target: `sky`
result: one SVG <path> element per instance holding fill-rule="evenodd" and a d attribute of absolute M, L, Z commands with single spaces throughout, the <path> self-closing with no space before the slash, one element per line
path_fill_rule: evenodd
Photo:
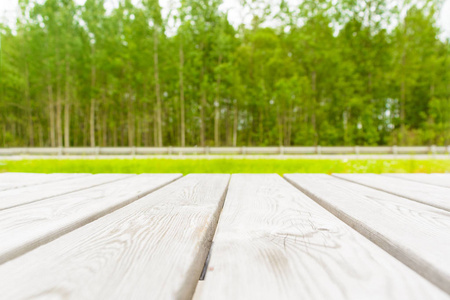
<path fill-rule="evenodd" d="M 228 11 L 229 21 L 235 26 L 242 23 L 249 24 L 252 18 L 239 6 L 239 0 L 223 0 L 223 5 L 219 8 L 224 11 Z M 14 27 L 15 19 L 18 13 L 18 0 L 0 0 L 0 22 L 6 22 Z M 443 39 L 450 38 L 450 0 L 445 0 L 445 1 L 439 14 L 438 22 L 442 31 L 440 37 Z M 175 2 L 174 0 L 160 0 L 160 3 L 163 8 L 163 14 L 168 12 Z M 117 3 L 117 0 L 109 0 L 109 6 L 112 7 Z M 86 0 L 75 0 L 78 4 L 83 4 Z M 41 3 L 44 0 L 40 0 Z M 272 0 L 268 1 L 274 2 Z"/>

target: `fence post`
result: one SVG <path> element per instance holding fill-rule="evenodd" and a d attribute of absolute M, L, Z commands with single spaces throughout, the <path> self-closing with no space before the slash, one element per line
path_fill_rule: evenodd
<path fill-rule="evenodd" d="M 241 151 L 244 156 L 246 153 L 246 151 L 245 146 L 242 146 L 242 150 Z"/>
<path fill-rule="evenodd" d="M 284 148 L 285 147 L 281 146 L 279 148 L 279 153 L 280 155 L 284 155 Z"/>
<path fill-rule="evenodd" d="M 395 156 L 398 155 L 398 146 L 396 145 L 395 144 L 392 148 L 393 153 Z"/>
<path fill-rule="evenodd" d="M 322 146 L 318 145 L 316 147 L 316 153 L 317 155 L 321 155 L 321 147 Z"/>
<path fill-rule="evenodd" d="M 430 150 L 433 156 L 437 154 L 437 150 L 436 145 L 431 145 L 430 148 Z"/>
<path fill-rule="evenodd" d="M 355 146 L 354 149 L 356 155 L 359 155 L 360 153 L 359 146 Z"/>

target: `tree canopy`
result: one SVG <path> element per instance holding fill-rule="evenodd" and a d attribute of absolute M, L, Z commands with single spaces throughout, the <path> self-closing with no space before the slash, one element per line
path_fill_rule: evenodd
<path fill-rule="evenodd" d="M 259 0 L 242 1 L 243 8 L 251 14 L 252 24 L 231 26 L 227 13 L 220 9 L 221 0 L 181 0 L 176 10 L 163 14 L 158 0 L 120 0 L 118 6 L 111 10 L 105 9 L 105 0 L 88 0 L 81 6 L 73 0 L 20 0 L 21 14 L 14 29 L 0 23 L 1 43 L 0 96 L 0 146 L 171 146 L 366 145 L 450 145 L 450 43 L 440 39 L 436 19 L 440 1 L 396 1 L 394 6 L 383 0 L 305 0 L 294 6 L 283 0 L 276 10 Z"/>

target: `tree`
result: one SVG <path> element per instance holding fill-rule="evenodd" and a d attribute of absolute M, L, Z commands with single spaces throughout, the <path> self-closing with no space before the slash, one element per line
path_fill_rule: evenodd
<path fill-rule="evenodd" d="M 380 0 L 307 0 L 296 3 L 281 1 L 278 7 L 261 0 L 241 2 L 242 10 L 251 12 L 244 18 L 252 18 L 250 24 L 231 25 L 220 0 L 181 0 L 177 9 L 168 13 L 162 10 L 158 0 L 144 0 L 138 3 L 130 0 L 120 0 L 115 8 L 106 11 L 104 0 L 88 0 L 78 6 L 74 0 L 20 0 L 21 14 L 14 29 L 1 24 L 0 109 L 0 146 L 166 146 L 371 145 L 448 145 L 450 141 L 450 41 L 440 39 L 436 16 L 442 1 L 400 1 L 398 7 L 392 8 Z"/>

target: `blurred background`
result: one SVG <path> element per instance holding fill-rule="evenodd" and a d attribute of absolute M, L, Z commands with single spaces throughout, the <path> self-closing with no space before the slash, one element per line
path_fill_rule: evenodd
<path fill-rule="evenodd" d="M 171 146 L 371 145 L 448 145 L 450 138 L 450 1 L 410 1 L 350 0 L 291 1 L 185 0 L 181 1 L 135 0 L 38 0 L 1 0 L 0 147 L 22 146 Z"/>

